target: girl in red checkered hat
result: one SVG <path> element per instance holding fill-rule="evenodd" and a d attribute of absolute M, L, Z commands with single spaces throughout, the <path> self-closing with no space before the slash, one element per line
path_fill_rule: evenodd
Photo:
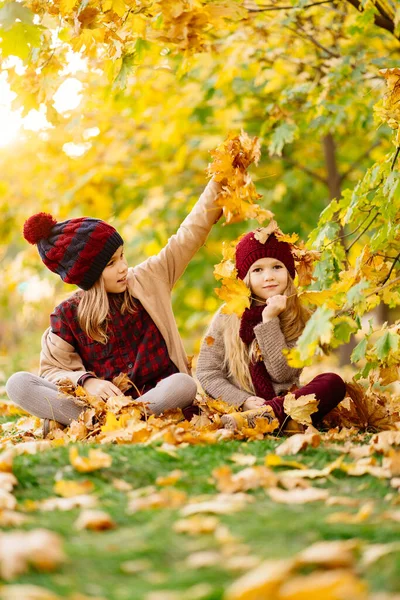
<path fill-rule="evenodd" d="M 83 407 L 73 397 L 58 393 L 57 382 L 68 378 L 73 384 L 83 386 L 88 394 L 105 398 L 123 394 L 112 380 L 121 373 L 128 375 L 131 385 L 124 394 L 141 398 L 151 412 L 158 414 L 172 408 L 186 409 L 192 404 L 197 390 L 177 328 L 171 305 L 171 291 L 196 252 L 204 243 L 212 226 L 221 217 L 221 210 L 215 203 L 221 185 L 211 180 L 200 198 L 175 235 L 171 237 L 161 252 L 133 268 L 128 268 L 122 236 L 110 225 L 98 219 L 84 217 L 58 222 L 49 214 L 39 213 L 28 219 L 24 226 L 24 235 L 27 241 L 36 245 L 44 264 L 68 283 L 75 284 L 81 289 L 56 307 L 50 317 L 50 326 L 43 335 L 39 376 L 24 372 L 15 373 L 7 382 L 6 389 L 10 399 L 27 411 L 45 420 L 45 434 L 50 420 L 66 425 L 79 417 Z"/>
<path fill-rule="evenodd" d="M 282 350 L 293 347 L 304 328 L 310 313 L 300 304 L 294 283 L 296 272 L 294 258 L 289 243 L 279 240 L 272 232 L 263 243 L 255 230 L 242 238 L 236 248 L 236 267 L 238 276 L 250 288 L 253 300 L 251 306 L 245 310 L 240 319 L 234 314 L 228 315 L 218 311 L 213 319 L 202 344 L 197 366 L 197 376 L 207 394 L 215 398 L 219 398 L 239 409 L 236 413 L 225 415 L 222 420 L 226 427 L 235 429 L 243 425 L 253 425 L 257 417 L 276 418 L 281 429 L 286 426 L 289 420 L 283 408 L 284 395 L 292 390 L 296 398 L 313 393 L 319 401 L 318 410 L 311 417 L 315 425 L 345 397 L 346 387 L 341 377 L 333 373 L 320 374 L 305 386 L 301 387 L 299 381 L 301 370 L 288 365 Z"/>

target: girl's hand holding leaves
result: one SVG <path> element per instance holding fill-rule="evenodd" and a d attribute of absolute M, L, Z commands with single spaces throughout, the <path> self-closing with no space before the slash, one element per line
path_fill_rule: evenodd
<path fill-rule="evenodd" d="M 276 317 L 285 310 L 287 303 L 287 296 L 283 295 L 276 295 L 266 300 L 267 305 L 263 311 L 262 316 L 263 323 L 267 322 Z"/>

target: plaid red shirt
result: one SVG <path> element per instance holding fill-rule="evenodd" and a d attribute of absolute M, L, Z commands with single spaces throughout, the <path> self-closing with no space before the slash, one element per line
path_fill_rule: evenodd
<path fill-rule="evenodd" d="M 135 300 L 137 311 L 134 315 L 127 313 L 121 315 L 120 308 L 122 301 L 122 294 L 110 294 L 110 309 L 107 333 L 109 337 L 108 343 L 104 344 L 94 341 L 85 334 L 79 325 L 77 315 L 77 310 L 81 295 L 80 291 L 57 306 L 50 317 L 51 329 L 54 333 L 73 346 L 81 358 L 86 370 L 94 373 L 99 377 L 110 381 L 121 372 L 126 373 L 142 394 L 155 387 L 159 381 L 179 371 L 168 355 L 166 344 L 154 322 L 138 300 Z M 137 397 L 136 391 L 132 388 L 124 394 Z"/>

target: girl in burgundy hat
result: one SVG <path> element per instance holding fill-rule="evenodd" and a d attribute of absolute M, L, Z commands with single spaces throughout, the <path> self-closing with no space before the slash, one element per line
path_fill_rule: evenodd
<path fill-rule="evenodd" d="M 333 373 L 327 373 L 316 376 L 307 386 L 300 387 L 299 380 L 301 369 L 290 367 L 282 351 L 295 345 L 305 326 L 309 313 L 300 303 L 294 283 L 296 272 L 294 259 L 289 243 L 278 239 L 272 232 L 263 243 L 256 238 L 264 239 L 253 231 L 244 236 L 236 246 L 236 267 L 238 276 L 250 288 L 253 300 L 251 307 L 245 310 L 240 319 L 234 314 L 216 313 L 206 334 L 206 338 L 213 338 L 213 344 L 208 344 L 206 340 L 202 344 L 197 366 L 197 376 L 205 391 L 214 398 L 219 398 L 243 411 L 226 415 L 221 419 L 226 427 L 235 429 L 242 425 L 253 426 L 256 418 L 271 416 L 271 408 L 282 429 L 289 419 L 283 409 L 284 395 L 292 389 L 296 398 L 313 393 L 319 401 L 318 410 L 311 417 L 315 425 L 345 397 L 346 387 L 341 377 Z"/>
<path fill-rule="evenodd" d="M 45 420 L 44 431 L 46 435 L 50 419 L 66 425 L 81 414 L 82 408 L 73 397 L 59 394 L 56 384 L 59 380 L 67 378 L 74 384 L 83 386 L 89 394 L 105 399 L 122 393 L 112 380 L 121 373 L 126 373 L 134 385 L 124 393 L 135 398 L 140 395 L 150 411 L 159 414 L 170 408 L 185 408 L 192 404 L 197 390 L 177 328 L 171 306 L 171 291 L 197 250 L 203 245 L 212 226 L 221 217 L 221 209 L 214 204 L 221 187 L 219 183 L 211 180 L 200 198 L 177 232 L 160 252 L 134 268 L 128 268 L 121 236 L 112 226 L 98 219 L 84 217 L 58 222 L 49 214 L 39 213 L 29 218 L 24 225 L 24 236 L 28 242 L 35 244 L 45 265 L 67 283 L 74 284 L 82 289 L 56 307 L 50 317 L 50 326 L 42 337 L 39 376 L 22 371 L 11 376 L 5 387 L 10 399 L 27 411 Z"/>

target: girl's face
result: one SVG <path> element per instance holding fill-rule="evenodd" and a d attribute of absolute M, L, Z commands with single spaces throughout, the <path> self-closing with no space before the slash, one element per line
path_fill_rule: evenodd
<path fill-rule="evenodd" d="M 121 245 L 112 256 L 102 273 L 103 280 L 105 285 L 105 289 L 107 293 L 120 293 L 125 291 L 127 287 L 127 276 L 128 268 L 126 259 L 125 259 L 123 246 Z"/>
<path fill-rule="evenodd" d="M 249 269 L 250 281 L 250 287 L 253 295 L 259 299 L 264 301 L 274 296 L 283 294 L 288 284 L 288 272 L 284 264 L 277 259 L 269 257 L 258 259 L 253 263 Z"/>

